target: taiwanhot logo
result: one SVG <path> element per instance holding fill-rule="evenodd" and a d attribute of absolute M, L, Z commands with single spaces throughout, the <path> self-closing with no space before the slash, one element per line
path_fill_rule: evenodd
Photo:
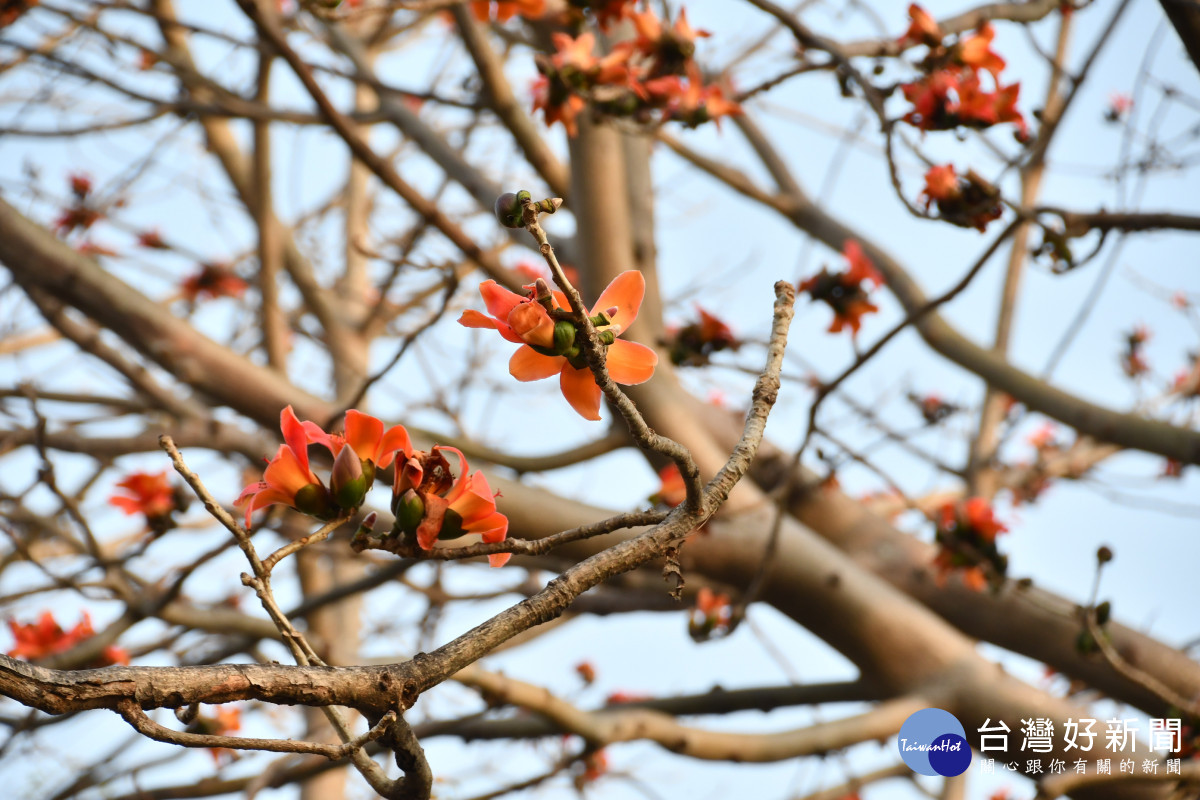
<path fill-rule="evenodd" d="M 971 747 L 966 740 L 964 727 L 953 715 L 943 709 L 927 708 L 914 713 L 903 723 L 898 736 L 898 749 L 905 764 L 915 772 L 928 776 L 954 777 L 965 772 L 970 765 L 972 757 Z"/>

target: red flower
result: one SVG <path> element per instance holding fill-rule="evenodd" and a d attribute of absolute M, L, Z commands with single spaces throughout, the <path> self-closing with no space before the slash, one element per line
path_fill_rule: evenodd
<path fill-rule="evenodd" d="M 15 641 L 15 647 L 7 653 L 10 657 L 37 660 L 67 651 L 95 634 L 88 612 L 83 612 L 80 622 L 70 631 L 64 631 L 55 620 L 51 612 L 45 611 L 36 623 L 22 624 L 10 619 L 8 624 Z M 89 666 L 95 668 L 130 663 L 129 654 L 124 649 L 111 645 L 106 647 L 99 658 Z"/>
<path fill-rule="evenodd" d="M 958 196 L 958 177 L 952 164 L 930 167 L 925 176 L 925 188 L 923 193 L 926 210 L 935 201 L 941 201 L 953 199 Z"/>
<path fill-rule="evenodd" d="M 586 108 L 585 100 L 565 87 L 560 90 L 556 84 L 552 84 L 549 78 L 540 75 L 532 84 L 533 101 L 533 109 L 542 111 L 546 125 L 550 126 L 559 121 L 571 137 L 577 134 L 576 116 Z"/>
<path fill-rule="evenodd" d="M 222 297 L 241 298 L 249 284 L 234 274 L 230 267 L 223 264 L 211 263 L 202 265 L 200 271 L 185 279 L 180 286 L 181 295 L 189 302 L 195 302 L 201 295 L 211 299 Z"/>
<path fill-rule="evenodd" d="M 393 492 L 393 508 L 399 529 L 415 536 L 421 549 L 431 550 L 439 539 L 453 539 L 469 533 L 479 533 L 484 543 L 504 542 L 508 527 L 507 518 L 496 510 L 495 497 L 482 473 L 469 474 L 469 465 L 464 455 L 454 447 L 435 446 L 430 453 L 419 451 L 406 454 L 406 460 L 396 466 Z M 512 554 L 502 553 L 487 556 L 492 567 L 501 567 L 508 561 Z M 454 476 L 443 452 L 453 453 L 458 461 L 458 478 Z"/>
<path fill-rule="evenodd" d="M 722 593 L 716 593 L 708 587 L 702 587 L 697 593 L 696 604 L 690 613 L 688 623 L 689 633 L 694 639 L 701 640 L 708 638 L 716 630 L 728 631 L 731 621 L 732 610 L 729 596 Z"/>
<path fill-rule="evenodd" d="M 1005 60 L 990 49 L 995 33 L 990 23 L 985 23 L 979 30 L 977 35 L 960 42 L 956 49 L 957 60 L 962 64 L 977 70 L 989 71 L 996 79 L 1005 66 Z"/>
<path fill-rule="evenodd" d="M 843 254 L 849 264 L 845 272 L 831 273 L 826 269 L 802 282 L 798 288 L 809 293 L 812 299 L 825 301 L 834 310 L 834 318 L 828 332 L 838 333 L 848 326 L 853 336 L 857 336 L 861 323 L 861 317 L 868 313 L 878 311 L 877 307 L 868 300 L 867 290 L 862 286 L 865 281 L 880 286 L 884 280 L 856 241 L 847 239 L 844 245 Z"/>
<path fill-rule="evenodd" d="M 505 22 L 515 15 L 519 15 L 528 19 L 540 18 L 545 13 L 545 0 L 473 0 L 470 4 L 472 12 L 477 19 L 484 22 L 493 19 L 501 23 Z"/>
<path fill-rule="evenodd" d="M 937 22 L 927 11 L 914 3 L 909 5 L 908 12 L 911 22 L 909 27 L 903 36 L 899 38 L 898 44 L 904 46 L 911 44 L 923 44 L 932 48 L 940 45 L 944 36 Z"/>
<path fill-rule="evenodd" d="M 958 570 L 965 584 L 974 590 L 982 590 L 988 584 L 988 572 L 1001 578 L 1007 571 L 1007 558 L 996 550 L 996 537 L 1008 529 L 996 519 L 990 503 L 983 497 L 972 497 L 967 500 L 943 505 L 936 515 L 937 527 L 936 538 L 939 548 L 933 562 L 938 582 L 943 583 L 950 572 Z"/>
<path fill-rule="evenodd" d="M 551 312 L 534 297 L 536 290 L 524 298 L 489 280 L 481 284 L 480 291 L 491 318 L 473 310 L 464 311 L 458 322 L 466 327 L 495 329 L 507 340 L 522 344 L 509 361 L 509 373 L 519 381 L 535 381 L 559 375 L 562 394 L 579 414 L 589 420 L 598 420 L 602 394 L 576 341 L 578 332 L 569 320 L 552 318 Z M 589 313 L 606 349 L 606 362 L 610 377 L 617 383 L 631 385 L 642 383 L 652 378 L 658 354 L 643 345 L 616 338 L 635 321 L 644 295 L 645 283 L 640 271 L 631 270 L 619 274 L 603 292 Z M 567 306 L 566 298 L 558 292 L 548 302 L 556 314 Z M 551 346 L 545 345 L 549 333 Z"/>
<path fill-rule="evenodd" d="M 135 472 L 115 485 L 119 488 L 127 490 L 130 496 L 115 494 L 109 498 L 109 503 L 122 509 L 127 515 L 142 514 L 152 520 L 169 516 L 177 507 L 175 493 L 165 471 L 154 474 Z"/>
<path fill-rule="evenodd" d="M 596 671 L 594 665 L 588 661 L 582 661 L 575 666 L 575 670 L 584 683 L 590 685 L 596 680 Z"/>
<path fill-rule="evenodd" d="M 373 417 L 352 409 L 346 412 L 344 434 L 328 434 L 313 422 L 300 422 L 289 404 L 281 413 L 281 428 L 285 441 L 268 464 L 262 481 L 247 485 L 235 502 L 234 506 L 246 505 L 245 520 L 248 529 L 252 512 L 275 503 L 288 505 L 306 514 L 322 519 L 331 519 L 341 512 L 359 507 L 374 480 L 376 469 L 388 467 L 398 451 L 407 455 L 413 451 L 408 435 L 403 426 L 395 426 L 385 432 L 383 422 Z M 327 448 L 335 459 L 329 490 L 311 469 L 307 449 L 310 444 L 319 444 Z"/>
<path fill-rule="evenodd" d="M 680 505 L 686 498 L 686 486 L 678 466 L 673 462 L 659 470 L 660 487 L 657 493 L 650 497 L 651 502 L 663 504 L 672 507 Z"/>

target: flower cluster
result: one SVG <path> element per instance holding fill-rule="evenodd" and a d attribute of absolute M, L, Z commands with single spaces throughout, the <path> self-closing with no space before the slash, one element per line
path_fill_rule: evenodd
<path fill-rule="evenodd" d="M 882 277 L 856 241 L 848 240 L 844 243 L 843 254 L 849 265 L 846 270 L 832 273 L 826 268 L 802 282 L 798 287 L 800 291 L 808 292 L 812 300 L 821 300 L 828 304 L 835 314 L 829 329 L 831 333 L 841 332 L 847 326 L 855 337 L 861 325 L 861 316 L 879 310 L 868 298 L 868 289 L 862 284 L 871 282 L 877 287 L 883 283 Z"/>
<path fill-rule="evenodd" d="M 950 572 L 959 570 L 965 585 L 976 591 L 982 591 L 990 582 L 998 583 L 1007 572 L 1007 557 L 999 553 L 996 547 L 996 536 L 1007 531 L 1006 526 L 996 520 L 990 503 L 982 497 L 973 497 L 966 500 L 943 505 L 936 515 L 936 539 L 939 549 L 933 563 L 939 583 L 943 583 Z"/>
<path fill-rule="evenodd" d="M 199 715 L 186 727 L 186 732 L 200 735 L 219 736 L 225 736 L 240 730 L 240 708 L 222 705 L 217 708 L 213 716 Z M 219 765 L 223 760 L 232 761 L 238 757 L 236 751 L 226 748 L 210 748 L 210 753 L 214 761 Z"/>
<path fill-rule="evenodd" d="M 91 204 L 92 182 L 89 176 L 77 172 L 68 177 L 73 203 L 62 210 L 53 227 L 60 236 L 64 236 L 76 230 L 86 231 L 104 215 Z"/>
<path fill-rule="evenodd" d="M 631 21 L 637 33 L 636 39 L 617 43 L 606 56 L 595 56 L 596 36 L 588 31 L 574 38 L 562 32 L 551 35 L 555 53 L 535 58 L 541 76 L 533 84 L 534 110 L 541 109 L 548 125 L 560 121 L 572 137 L 577 133 L 576 117 L 591 103 L 594 110 L 613 116 L 629 118 L 641 124 L 660 123 L 675 120 L 691 127 L 741 112 L 740 105 L 726 97 L 723 87 L 705 84 L 693 58 L 696 39 L 708 35 L 689 26 L 685 10 L 681 10 L 673 25 L 668 26 L 651 11 L 634 12 L 630 5 L 610 3 L 604 9 L 617 9 Z"/>
<path fill-rule="evenodd" d="M 56 622 L 52 613 L 45 610 L 36 623 L 23 624 L 10 619 L 8 623 L 16 645 L 6 655 L 15 658 L 22 658 L 34 661 L 67 651 L 95 634 L 88 612 L 83 612 L 81 619 L 73 629 L 66 631 Z M 88 668 L 96 668 L 129 663 L 131 658 L 126 650 L 110 644 Z"/>
<path fill-rule="evenodd" d="M 1002 215 L 1003 210 L 998 189 L 971 170 L 964 176 L 958 176 L 952 164 L 933 166 L 925 175 L 925 187 L 921 196 L 926 210 L 935 205 L 939 218 L 957 226 L 974 228 L 984 233 L 988 224 Z"/>
<path fill-rule="evenodd" d="M 910 28 L 899 40 L 900 46 L 925 45 L 929 51 L 918 66 L 924 74 L 920 79 L 901 86 L 904 96 L 914 106 L 902 119 L 924 131 L 951 130 L 961 126 L 981 129 L 1008 122 L 1016 124 L 1020 141 L 1028 139 L 1028 129 L 1024 118 L 1016 108 L 1020 87 L 1019 82 L 1005 86 L 1000 83 L 1000 73 L 1005 65 L 1005 60 L 990 48 L 995 32 L 989 23 L 984 23 L 973 36 L 959 39 L 948 46 L 943 43 L 945 36 L 936 21 L 920 6 L 913 4 L 909 6 Z M 993 87 L 992 91 L 984 90 L 983 75 Z"/>
<path fill-rule="evenodd" d="M 202 298 L 215 299 L 221 297 L 241 298 L 248 287 L 248 283 L 236 275 L 228 265 L 220 263 L 203 263 L 198 272 L 189 276 L 180 284 L 180 295 L 189 303 L 193 303 Z"/>
<path fill-rule="evenodd" d="M 175 511 L 186 511 L 189 496 L 178 487 L 172 486 L 165 471 L 154 474 L 134 472 L 115 485 L 126 492 L 112 495 L 109 499 L 109 503 L 121 509 L 128 515 L 143 514 L 151 530 L 161 533 L 175 526 L 172 516 Z"/>
<path fill-rule="evenodd" d="M 1150 367 L 1144 353 L 1144 345 L 1151 339 L 1151 331 L 1144 325 L 1139 325 L 1126 334 L 1124 341 L 1125 347 L 1120 356 L 1120 363 L 1123 371 L 1128 377 L 1136 379 L 1141 377 L 1149 372 Z"/>
<path fill-rule="evenodd" d="M 361 506 L 379 471 L 396 462 L 392 506 L 396 518 L 394 531 L 375 545 L 389 549 L 388 537 L 413 539 L 423 550 L 431 550 L 438 539 L 454 539 L 469 533 L 481 533 L 484 542 L 502 542 L 507 536 L 507 519 L 496 510 L 495 497 L 482 473 L 469 474 L 467 459 L 455 448 L 435 446 L 431 452 L 415 451 L 405 427 L 398 425 L 386 430 L 381 420 L 353 409 L 346 412 L 342 434 L 327 433 L 312 421 L 300 422 L 290 405 L 281 412 L 281 428 L 285 442 L 268 463 L 262 481 L 248 485 L 234 503 L 245 508 L 246 527 L 254 510 L 280 503 L 319 519 L 328 520 L 352 513 Z M 312 470 L 308 454 L 309 445 L 323 446 L 334 458 L 328 486 Z M 492 566 L 502 566 L 508 559 L 508 553 L 488 556 Z M 458 462 L 457 479 L 444 453 L 454 453 Z"/>
<path fill-rule="evenodd" d="M 588 420 L 598 420 L 602 394 L 588 366 L 581 348 L 582 335 L 572 318 L 566 297 L 540 280 L 526 287 L 527 295 L 516 294 L 490 280 L 480 284 L 480 292 L 490 317 L 474 310 L 464 311 L 459 320 L 464 327 L 494 329 L 507 341 L 522 344 L 509 361 L 509 373 L 519 381 L 535 381 L 559 375 L 561 392 L 575 411 Z M 635 321 L 645 293 L 645 279 L 636 269 L 619 274 L 602 293 L 589 314 L 604 349 L 609 377 L 618 384 L 635 385 L 649 380 L 657 363 L 657 354 L 646 346 L 616 338 Z"/>
<path fill-rule="evenodd" d="M 669 339 L 666 343 L 672 363 L 678 366 L 702 366 L 707 364 L 711 355 L 727 349 L 736 350 L 741 346 L 741 342 L 725 322 L 697 305 L 696 309 L 698 318 L 684 326 L 668 329 Z"/>
<path fill-rule="evenodd" d="M 727 595 L 715 592 L 708 587 L 703 587 L 697 592 L 696 603 L 689 613 L 688 630 L 690 637 L 697 641 L 704 641 L 712 637 L 714 633 L 720 632 L 722 635 L 728 632 L 731 624 L 732 610 L 730 599 Z"/>

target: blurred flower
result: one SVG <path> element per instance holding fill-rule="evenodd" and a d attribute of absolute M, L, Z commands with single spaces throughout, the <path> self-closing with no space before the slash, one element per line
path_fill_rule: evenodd
<path fill-rule="evenodd" d="M 923 44 L 932 48 L 940 46 L 944 36 L 936 20 L 923 8 L 915 3 L 911 3 L 908 8 L 908 14 L 911 21 L 909 27 L 903 36 L 897 41 L 901 47 L 911 44 Z"/>
<path fill-rule="evenodd" d="M 856 240 L 845 240 L 843 255 L 848 263 L 848 268 L 842 272 L 832 273 L 825 268 L 799 285 L 799 290 L 808 292 L 813 300 L 822 300 L 834 311 L 834 318 L 828 330 L 832 333 L 837 333 L 848 327 L 854 337 L 859 332 L 862 316 L 878 311 L 877 307 L 869 301 L 864 283 L 871 282 L 878 286 L 882 284 L 882 278 Z"/>
<path fill-rule="evenodd" d="M 1001 579 L 1007 572 L 1007 558 L 996 550 L 996 537 L 1008 529 L 995 518 L 991 504 L 983 497 L 973 497 L 963 501 L 945 503 L 934 516 L 937 527 L 935 538 L 939 548 L 933 562 L 938 583 L 943 584 L 948 574 L 953 571 L 958 572 L 964 583 L 973 590 L 979 591 L 986 587 L 991 576 Z"/>
<path fill-rule="evenodd" d="M 492 19 L 504 23 L 516 14 L 531 20 L 539 18 L 545 13 L 545 0 L 473 0 L 470 4 L 473 15 L 480 21 L 486 22 Z"/>
<path fill-rule="evenodd" d="M 164 471 L 154 474 L 135 472 L 116 484 L 117 488 L 126 490 L 127 494 L 114 494 L 109 499 L 109 503 L 121 509 L 128 515 L 143 514 L 152 525 L 167 519 L 177 510 L 182 510 L 179 495 L 168 479 L 167 473 Z"/>
<path fill-rule="evenodd" d="M 680 505 L 686 498 L 686 486 L 678 466 L 673 462 L 659 470 L 660 487 L 658 491 L 649 498 L 652 503 L 660 503 L 672 507 Z"/>
<path fill-rule="evenodd" d="M 935 205 L 940 219 L 962 227 L 971 227 L 983 232 L 988 224 L 1002 215 L 1003 211 L 999 191 L 971 170 L 963 177 L 958 176 L 953 166 L 948 164 L 931 167 L 925 175 L 926 186 L 921 195 L 926 210 Z"/>
<path fill-rule="evenodd" d="M 591 684 L 596 680 L 596 671 L 594 665 L 588 661 L 582 661 L 575 666 L 575 671 L 587 686 Z"/>
<path fill-rule="evenodd" d="M 1109 94 L 1109 102 L 1105 112 L 1105 118 L 1107 122 L 1115 124 L 1122 121 L 1129 113 L 1133 107 L 1134 101 L 1130 95 L 1118 92 L 1113 92 Z"/>
<path fill-rule="evenodd" d="M 689 634 L 694 640 L 701 641 L 709 639 L 715 631 L 727 632 L 731 623 L 732 610 L 729 595 L 714 592 L 708 587 L 702 587 L 697 593 L 696 604 L 689 614 L 688 627 Z"/>
<path fill-rule="evenodd" d="M 228 265 L 217 263 L 201 264 L 201 270 L 187 278 L 181 283 L 180 290 L 182 297 L 192 304 L 202 296 L 211 299 L 222 297 L 240 298 L 248 287 L 248 283 L 236 275 Z"/>
<path fill-rule="evenodd" d="M 85 610 L 82 614 L 80 622 L 70 631 L 64 631 L 55 620 L 51 611 L 45 611 L 36 623 L 22 624 L 10 619 L 8 623 L 15 642 L 15 647 L 8 652 L 8 656 L 34 661 L 67 651 L 95 634 L 89 615 Z M 104 649 L 99 657 L 88 668 L 96 668 L 121 664 L 128 665 L 130 660 L 128 652 L 121 648 L 111 645 Z"/>

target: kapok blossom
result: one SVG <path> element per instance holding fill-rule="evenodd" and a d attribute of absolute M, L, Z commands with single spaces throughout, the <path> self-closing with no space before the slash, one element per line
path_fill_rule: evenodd
<path fill-rule="evenodd" d="M 122 481 L 116 484 L 117 488 L 126 490 L 128 494 L 115 494 L 109 498 L 109 503 L 121 509 L 128 515 L 143 514 L 149 520 L 163 519 L 177 509 L 176 494 L 167 477 L 167 473 L 164 471 L 154 474 L 139 472 L 132 473 Z"/>
<path fill-rule="evenodd" d="M 730 626 L 732 617 L 732 608 L 728 595 L 715 592 L 708 587 L 702 587 L 697 594 L 695 607 L 689 613 L 688 627 L 690 636 L 699 641 L 707 639 L 717 630 L 727 632 Z"/>
<path fill-rule="evenodd" d="M 331 519 L 360 505 L 375 476 L 375 470 L 390 465 L 397 451 L 411 452 L 411 443 L 403 426 L 395 426 L 385 432 L 383 422 L 353 409 L 346 413 L 344 435 L 328 434 L 313 422 L 300 422 L 289 404 L 281 413 L 281 428 L 285 441 L 266 467 L 263 480 L 246 486 L 235 502 L 235 506 L 246 505 L 245 520 L 248 529 L 253 511 L 274 504 L 283 504 L 320 519 Z M 329 488 L 312 472 L 307 449 L 310 444 L 324 445 L 336 459 Z"/>
<path fill-rule="evenodd" d="M 925 175 L 926 186 L 921 195 L 926 211 L 935 204 L 941 219 L 962 227 L 972 227 L 983 232 L 988 224 L 1002 215 L 1003 209 L 998 190 L 980 177 L 973 171 L 968 171 L 966 176 L 958 176 L 952 164 L 932 166 Z"/>
<path fill-rule="evenodd" d="M 987 586 L 989 574 L 1002 577 L 1007 572 L 1007 558 L 996 549 L 996 538 L 1008 528 L 996 519 L 990 503 L 983 497 L 973 497 L 963 501 L 944 504 L 936 515 L 937 529 L 935 538 L 940 548 L 933 562 L 939 584 L 943 583 L 950 572 L 961 570 L 961 578 L 969 588 L 979 592 Z"/>
<path fill-rule="evenodd" d="M 49 611 L 44 611 L 36 623 L 23 624 L 10 619 L 8 623 L 16 645 L 6 654 L 11 657 L 34 661 L 67 651 L 83 641 L 95 635 L 89 615 L 85 610 L 79 623 L 69 631 L 64 631 Z M 110 644 L 89 667 L 95 668 L 130 663 L 130 655 L 122 648 Z"/>
<path fill-rule="evenodd" d="M 563 293 L 539 292 L 537 284 L 530 288 L 527 296 L 516 294 L 490 280 L 480 284 L 480 291 L 490 317 L 473 310 L 464 311 L 458 322 L 466 327 L 494 329 L 509 341 L 522 345 L 510 359 L 509 373 L 520 382 L 535 381 L 559 375 L 561 392 L 578 414 L 589 420 L 598 420 L 602 393 L 591 372 L 579 344 L 580 334 L 565 312 L 569 305 Z M 602 293 L 589 314 L 604 348 L 609 376 L 616 383 L 630 385 L 643 383 L 652 377 L 658 358 L 653 350 L 643 345 L 616 338 L 636 320 L 645 291 L 644 277 L 636 269 L 619 274 Z"/>
<path fill-rule="evenodd" d="M 684 502 L 686 498 L 686 485 L 678 465 L 672 462 L 661 469 L 658 474 L 660 481 L 660 488 L 649 500 L 654 503 L 659 503 L 673 508 Z"/>
<path fill-rule="evenodd" d="M 213 299 L 224 297 L 241 298 L 248 286 L 248 282 L 237 276 L 228 265 L 215 263 L 201 264 L 201 269 L 181 282 L 180 293 L 185 300 L 193 302 L 202 297 Z"/>
<path fill-rule="evenodd" d="M 540 18 L 545 12 L 545 0 L 471 0 L 470 4 L 471 10 L 475 18 L 483 22 L 493 19 L 502 23 L 517 15 L 530 19 Z"/>
<path fill-rule="evenodd" d="M 852 336 L 856 336 L 861 325 L 861 316 L 878 311 L 878 307 L 869 301 L 867 290 L 862 284 L 869 282 L 879 286 L 884 280 L 856 240 L 845 240 L 843 254 L 849 265 L 845 271 L 832 273 L 825 268 L 799 284 L 798 290 L 808 292 L 813 300 L 821 300 L 827 303 L 834 312 L 834 318 L 828 330 L 832 333 L 841 332 L 846 326 L 851 330 Z"/>
<path fill-rule="evenodd" d="M 392 506 L 398 528 L 415 538 L 421 549 L 431 550 L 439 539 L 450 540 L 471 533 L 479 533 L 484 543 L 502 542 L 507 538 L 508 519 L 496 509 L 495 497 L 484 475 L 479 472 L 469 475 L 469 464 L 460 450 L 450 447 L 434 446 L 432 452 L 415 451 L 407 453 L 403 461 L 398 461 L 395 472 Z M 512 556 L 508 553 L 488 555 L 490 566 L 502 567 Z M 458 462 L 458 475 L 456 479 L 445 456 L 446 452 L 454 454 Z"/>

